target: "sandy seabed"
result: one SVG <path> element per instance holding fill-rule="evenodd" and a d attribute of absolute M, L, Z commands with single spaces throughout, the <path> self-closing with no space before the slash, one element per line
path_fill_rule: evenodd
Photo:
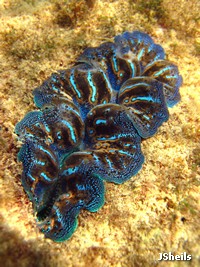
<path fill-rule="evenodd" d="M 105 1 L 75 1 L 0 0 L 0 148 L 0 266 L 8 267 L 57 266 L 61 267 L 68 266 L 80 267 L 89 266 L 95 267 L 174 266 L 200 266 L 200 143 L 200 74 L 199 67 L 200 59 L 199 16 L 200 4 L 198 0 L 188 1 L 184 0 L 142 1 Z M 142 169 L 137 175 L 122 185 L 106 184 L 106 204 L 96 213 L 82 212 L 79 218 L 79 227 L 70 240 L 62 243 L 56 243 L 45 238 L 37 229 L 31 205 L 20 183 L 22 168 L 16 157 L 21 145 L 13 132 L 15 124 L 29 111 L 34 109 L 32 90 L 39 85 L 54 71 L 70 67 L 78 55 L 88 46 L 96 46 L 125 31 L 141 30 L 151 35 L 155 41 L 163 46 L 170 60 L 178 66 L 184 82 L 180 90 L 182 98 L 181 102 L 170 110 L 170 119 L 161 127 L 156 135 L 142 143 L 142 149 L 146 159 Z M 160 252 L 171 252 L 175 255 L 185 252 L 192 255 L 192 261 L 158 262 Z"/>

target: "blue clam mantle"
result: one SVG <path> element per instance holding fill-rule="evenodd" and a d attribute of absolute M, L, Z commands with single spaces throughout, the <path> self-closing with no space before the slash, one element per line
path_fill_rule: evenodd
<path fill-rule="evenodd" d="M 163 48 L 153 42 L 152 38 L 144 33 L 135 31 L 131 33 L 127 32 L 115 37 L 114 42 L 104 43 L 96 48 L 87 48 L 79 57 L 75 65 L 70 69 L 59 71 L 53 74 L 39 87 L 33 91 L 34 101 L 38 110 L 29 113 L 16 125 L 15 132 L 23 143 L 17 158 L 23 163 L 22 184 L 32 203 L 36 214 L 38 226 L 45 236 L 55 241 L 63 241 L 71 237 L 77 226 L 77 218 L 82 208 L 94 212 L 101 208 L 104 203 L 104 180 L 110 182 L 121 184 L 138 173 L 144 161 L 144 157 L 141 151 L 141 141 L 154 135 L 163 122 L 167 121 L 169 116 L 168 109 L 177 103 L 180 99 L 179 88 L 183 81 L 179 74 L 177 66 L 166 60 Z"/>

